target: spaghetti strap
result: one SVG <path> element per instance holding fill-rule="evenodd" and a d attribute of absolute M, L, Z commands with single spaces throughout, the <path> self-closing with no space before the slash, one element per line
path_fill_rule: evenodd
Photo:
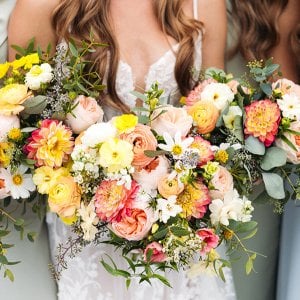
<path fill-rule="evenodd" d="M 194 19 L 198 20 L 198 0 L 193 0 L 193 11 Z"/>

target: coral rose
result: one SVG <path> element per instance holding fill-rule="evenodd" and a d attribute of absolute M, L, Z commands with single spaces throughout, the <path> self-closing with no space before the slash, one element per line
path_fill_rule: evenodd
<path fill-rule="evenodd" d="M 209 193 L 212 199 L 223 199 L 225 194 L 230 191 L 233 190 L 233 178 L 231 174 L 225 167 L 221 166 L 219 166 L 217 171 L 214 174 L 210 182 L 210 183 L 214 188 L 215 189 L 209 191 Z"/>
<path fill-rule="evenodd" d="M 204 229 L 199 229 L 196 233 L 201 239 L 202 240 L 204 244 L 202 248 L 200 253 L 203 255 L 209 252 L 211 251 L 209 250 L 216 248 L 218 245 L 219 239 L 218 235 L 215 234 L 212 229 L 206 228 L 202 228 Z"/>
<path fill-rule="evenodd" d="M 80 94 L 74 101 L 74 105 L 77 105 L 72 111 L 72 113 L 68 113 L 66 117 L 66 124 L 71 127 L 74 133 L 78 134 L 82 132 L 92 125 L 98 122 L 102 122 L 104 113 L 102 109 L 94 98 L 90 97 L 86 97 Z"/>
<path fill-rule="evenodd" d="M 169 179 L 169 173 L 162 178 L 161 177 L 158 183 L 158 190 L 162 197 L 166 198 L 166 199 L 174 195 L 178 195 L 184 190 L 184 186 L 183 184 L 179 185 L 177 178 Z"/>
<path fill-rule="evenodd" d="M 151 128 L 155 130 L 158 135 L 162 136 L 164 132 L 168 132 L 173 139 L 175 136 L 176 132 L 180 131 L 182 136 L 186 136 L 191 128 L 193 121 L 191 117 L 187 113 L 185 109 L 171 106 L 165 106 L 155 110 L 152 116 L 153 121 L 151 123 Z"/>
<path fill-rule="evenodd" d="M 193 117 L 194 123 L 197 127 L 200 134 L 205 134 L 209 133 L 215 129 L 216 125 L 219 115 L 219 111 L 214 105 L 212 102 L 204 101 L 200 101 L 198 102 L 188 109 L 188 113 Z"/>
<path fill-rule="evenodd" d="M 74 181 L 72 176 L 62 176 L 58 178 L 54 184 L 53 184 L 49 190 L 49 196 L 48 200 L 49 206 L 51 211 L 57 213 L 61 217 L 72 217 L 75 213 L 76 209 L 80 207 L 81 192 L 79 187 Z"/>
<path fill-rule="evenodd" d="M 132 166 L 139 170 L 143 168 L 149 164 L 154 158 L 153 157 L 149 157 L 144 154 L 144 151 L 147 150 L 155 151 L 157 146 L 157 141 L 155 137 L 152 132 L 150 127 L 142 124 L 137 124 L 132 132 L 125 134 L 121 135 L 121 139 L 127 141 L 133 145 L 133 151 L 134 155 L 132 163 Z"/>
<path fill-rule="evenodd" d="M 4 141 L 6 137 L 8 132 L 13 128 L 20 128 L 20 122 L 18 117 L 14 115 L 9 116 L 3 115 L 0 114 L 0 129 L 1 127 L 0 136 L 0 142 Z"/>
<path fill-rule="evenodd" d="M 159 180 L 167 174 L 169 170 L 170 164 L 168 159 L 164 156 L 158 156 L 158 157 L 151 161 L 151 163 L 149 164 L 144 168 L 138 171 L 136 169 L 133 174 L 133 178 L 139 183 L 143 190 L 144 190 L 150 194 L 152 190 L 156 190 L 158 185 Z"/>
<path fill-rule="evenodd" d="M 118 185 L 116 180 L 105 180 L 100 183 L 97 189 L 95 195 L 95 202 L 96 212 L 99 219 L 106 222 L 110 222 L 119 221 L 122 219 L 122 215 L 126 215 L 127 211 L 132 208 L 132 204 L 137 194 L 139 188 L 136 182 L 132 181 L 130 190 L 123 185 Z"/>
<path fill-rule="evenodd" d="M 156 263 L 164 262 L 167 258 L 166 254 L 163 252 L 163 248 L 162 245 L 157 242 L 153 242 L 149 244 L 148 244 L 145 249 L 144 252 L 144 261 L 147 261 L 147 254 L 149 250 L 153 250 L 152 251 L 150 259 L 150 262 L 158 262 Z"/>
<path fill-rule="evenodd" d="M 300 136 L 287 132 L 284 134 L 287 139 L 295 146 L 296 150 L 292 148 L 288 145 L 281 139 L 276 139 L 275 143 L 277 147 L 278 147 L 286 151 L 288 161 L 294 164 L 300 164 Z M 291 123 L 290 129 L 295 131 L 300 132 L 300 121 L 296 121 Z"/>
<path fill-rule="evenodd" d="M 123 214 L 122 218 L 118 221 L 112 222 L 111 227 L 113 232 L 117 235 L 128 240 L 133 241 L 138 241 L 143 239 L 147 235 L 151 228 L 155 220 L 153 210 L 147 207 L 147 203 L 143 203 L 143 201 L 135 201 L 131 209 L 125 214 Z"/>

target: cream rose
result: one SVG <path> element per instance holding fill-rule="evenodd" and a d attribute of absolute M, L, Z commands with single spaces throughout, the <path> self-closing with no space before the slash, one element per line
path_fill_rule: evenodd
<path fill-rule="evenodd" d="M 0 114 L 0 129 L 1 127 L 0 134 L 0 142 L 2 142 L 6 137 L 8 132 L 13 128 L 20 128 L 20 123 L 19 118 L 15 115 L 8 116 Z"/>
<path fill-rule="evenodd" d="M 275 143 L 277 147 L 281 148 L 282 149 L 286 152 L 288 161 L 294 164 L 300 164 L 300 136 L 295 135 L 290 133 L 285 133 L 284 135 L 288 138 L 291 143 L 295 146 L 297 150 L 296 151 L 293 149 L 282 140 L 280 139 L 276 139 Z M 300 132 L 300 121 L 296 121 L 291 123 L 290 129 Z"/>
<path fill-rule="evenodd" d="M 213 176 L 210 182 L 210 183 L 214 188 L 215 189 L 209 191 L 209 195 L 210 195 L 212 199 L 223 199 L 225 194 L 228 192 L 233 190 L 233 178 L 229 171 L 224 167 L 220 166 L 219 165 L 218 169 Z"/>
<path fill-rule="evenodd" d="M 171 106 L 165 106 L 160 108 L 159 108 L 153 113 L 152 117 L 153 121 L 151 123 L 151 127 L 155 130 L 158 135 L 162 136 L 164 132 L 167 132 L 174 138 L 177 131 L 181 131 L 181 136 L 186 136 L 191 128 L 193 121 L 192 117 L 188 115 L 185 109 Z M 162 111 L 166 111 L 163 114 Z"/>
<path fill-rule="evenodd" d="M 158 156 L 160 157 L 155 158 L 151 163 L 141 170 L 137 171 L 137 170 L 134 172 L 133 177 L 140 185 L 146 192 L 151 193 L 152 190 L 156 190 L 158 185 L 159 180 L 167 174 L 170 166 L 167 158 L 163 156 Z"/>
<path fill-rule="evenodd" d="M 131 241 L 138 241 L 143 239 L 148 233 L 150 231 L 153 224 L 156 220 L 154 216 L 154 213 L 152 209 L 147 207 L 148 204 L 142 201 L 137 200 L 127 214 L 124 214 L 122 218 L 119 222 L 112 222 L 111 227 L 113 232 L 120 237 L 124 238 Z"/>
<path fill-rule="evenodd" d="M 86 97 L 81 95 L 75 99 L 74 104 L 76 106 L 72 113 L 68 113 L 66 119 L 66 123 L 70 126 L 74 133 L 78 134 L 82 132 L 92 125 L 98 122 L 102 122 L 104 113 L 102 109 L 94 98 L 90 97 Z"/>
<path fill-rule="evenodd" d="M 121 139 L 126 141 L 133 145 L 133 150 L 134 156 L 132 164 L 138 171 L 148 165 L 154 158 L 153 157 L 149 157 L 144 154 L 144 151 L 147 150 L 155 151 L 157 146 L 157 141 L 155 137 L 152 132 L 150 127 L 142 124 L 137 124 L 131 133 L 121 135 Z"/>

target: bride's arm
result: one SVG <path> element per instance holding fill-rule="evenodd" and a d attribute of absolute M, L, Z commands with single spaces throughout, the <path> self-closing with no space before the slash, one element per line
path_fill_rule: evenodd
<path fill-rule="evenodd" d="M 203 68 L 212 67 L 216 67 L 224 69 L 224 62 L 226 42 L 227 26 L 226 9 L 226 5 L 224 0 L 198 0 L 198 10 L 199 20 L 204 23 L 204 34 L 202 50 L 203 60 Z"/>
<path fill-rule="evenodd" d="M 39 46 L 44 50 L 45 50 L 50 42 L 52 45 L 52 49 L 54 51 L 57 41 L 51 22 L 52 13 L 59 1 L 57 0 L 18 0 L 10 18 L 8 30 L 9 56 L 9 60 L 13 60 L 15 57 L 15 50 L 10 47 L 12 45 L 17 45 L 25 47 L 30 39 L 34 37 L 35 39 L 35 44 Z"/>

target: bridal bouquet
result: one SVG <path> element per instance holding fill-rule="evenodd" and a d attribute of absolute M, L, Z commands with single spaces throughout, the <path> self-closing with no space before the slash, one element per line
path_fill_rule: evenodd
<path fill-rule="evenodd" d="M 5 63 L 0 65 L 0 186 L 0 269 L 4 269 L 4 275 L 13 281 L 13 273 L 6 267 L 15 263 L 7 260 L 7 250 L 14 245 L 4 243 L 4 239 L 12 230 L 9 225 L 13 225 L 13 229 L 20 231 L 21 237 L 24 235 L 25 222 L 21 215 L 26 211 L 20 212 L 19 206 L 32 206 L 33 212 L 42 215 L 45 199 L 37 198 L 36 187 L 32 179 L 35 161 L 26 153 L 28 137 L 35 133 L 40 125 L 53 121 L 61 132 L 66 128 L 61 121 L 65 120 L 70 126 L 74 126 L 74 131 L 78 130 L 74 114 L 84 107 L 97 109 L 102 111 L 93 98 L 86 98 L 85 96 L 98 96 L 98 91 L 102 89 L 98 75 L 86 70 L 88 63 L 82 57 L 97 44 L 84 44 L 80 49 L 71 43 L 67 46 L 62 44 L 58 46 L 56 54 L 50 58 L 50 47 L 46 53 L 34 50 L 34 41 L 32 40 L 26 49 L 15 46 L 16 50 L 20 53 L 14 61 Z M 61 147 L 60 138 L 52 137 L 48 143 L 42 151 L 46 151 L 51 157 L 55 156 L 55 150 Z M 35 233 L 30 231 L 26 236 L 33 242 Z M 69 147 L 66 152 L 71 151 L 74 141 L 70 141 Z M 87 127 L 98 120 L 90 119 Z M 77 118 L 83 118 L 82 114 Z"/>

